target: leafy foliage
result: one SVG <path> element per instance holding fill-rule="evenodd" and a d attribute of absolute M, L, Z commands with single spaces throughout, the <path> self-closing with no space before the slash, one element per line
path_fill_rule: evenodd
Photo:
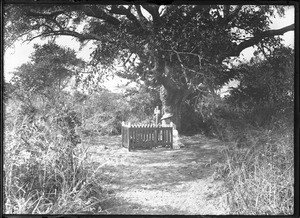
<path fill-rule="evenodd" d="M 294 101 L 294 84 L 293 80 L 294 76 L 294 54 L 292 49 L 287 47 L 283 47 L 274 50 L 265 60 L 261 60 L 257 57 L 251 60 L 249 64 L 244 64 L 238 67 L 241 71 L 238 77 L 240 81 L 239 86 L 231 90 L 231 95 L 227 97 L 227 101 L 236 108 L 240 109 L 246 119 L 251 120 L 253 125 L 263 126 L 268 125 L 272 118 L 285 116 L 292 118 Z"/>
<path fill-rule="evenodd" d="M 51 42 L 43 45 L 35 45 L 34 47 L 35 51 L 30 58 L 30 62 L 27 63 L 20 66 L 14 74 L 11 82 L 15 88 L 15 90 L 22 90 L 22 92 L 27 92 L 29 95 L 35 93 L 43 94 L 49 97 L 52 92 L 60 92 L 67 85 L 70 78 L 78 73 L 78 69 L 84 65 L 83 61 L 77 58 L 74 50 L 63 48 Z"/>
<path fill-rule="evenodd" d="M 286 47 L 282 47 L 276 49 L 264 59 L 257 56 L 248 63 L 242 64 L 236 67 L 236 78 L 239 84 L 236 88 L 231 88 L 230 94 L 223 99 L 212 92 L 196 97 L 197 101 L 195 101 L 196 110 L 204 119 L 204 128 L 214 135 L 218 136 L 223 139 L 235 140 L 242 135 L 245 129 L 260 128 L 266 128 L 271 129 L 277 121 L 281 120 L 290 124 L 293 119 L 294 91 L 293 89 L 294 85 L 293 81 L 294 75 L 294 62 L 293 49 Z"/>
<path fill-rule="evenodd" d="M 55 37 L 59 35 L 66 35 L 75 37 L 81 42 L 93 40 L 97 47 L 92 54 L 92 64 L 100 64 L 107 67 L 113 65 L 118 61 L 124 66 L 126 70 L 116 70 L 126 78 L 138 78 L 151 84 L 167 85 L 163 78 L 164 74 L 169 74 L 172 80 L 179 86 L 184 88 L 191 87 L 195 88 L 201 83 L 205 84 L 214 82 L 214 77 L 219 77 L 226 67 L 221 61 L 232 56 L 238 56 L 243 49 L 258 43 L 266 44 L 274 40 L 273 36 L 293 29 L 293 27 L 278 31 L 268 32 L 270 17 L 284 14 L 284 7 L 267 5 L 246 5 L 242 6 L 222 5 L 187 5 L 183 6 L 177 5 L 160 6 L 156 5 L 88 5 L 58 5 L 54 6 L 40 5 L 33 7 L 29 5 L 16 6 L 8 5 L 5 9 L 6 40 L 10 42 L 26 34 L 28 40 L 37 37 Z M 165 72 L 165 66 L 171 67 L 171 71 Z M 141 10 L 148 12 L 149 17 Z M 83 29 L 78 28 L 83 24 Z"/>
<path fill-rule="evenodd" d="M 43 46 L 36 46 L 36 51 L 32 56 L 32 62 L 21 66 L 15 74 L 14 80 L 5 86 L 6 95 L 5 110 L 5 135 L 4 139 L 5 151 L 5 161 L 4 165 L 5 175 L 5 213 L 62 213 L 83 212 L 85 208 L 91 208 L 90 204 L 94 205 L 102 197 L 98 185 L 94 182 L 93 173 L 84 166 L 84 151 L 78 152 L 78 146 L 81 142 L 81 136 L 78 131 L 81 125 L 81 119 L 72 101 L 72 96 L 56 87 L 58 80 L 68 80 L 74 73 L 70 70 L 80 63 L 73 51 L 63 49 L 51 43 Z M 97 195 L 93 194 L 91 187 L 97 187 Z"/>
<path fill-rule="evenodd" d="M 81 128 L 82 132 L 88 135 L 98 134 L 103 135 L 113 135 L 121 133 L 121 121 L 138 122 L 145 122 L 149 123 L 153 121 L 153 111 L 159 100 L 158 94 L 157 90 L 150 90 L 147 87 L 142 87 L 138 90 L 135 88 L 130 88 L 122 94 L 120 93 L 112 93 L 104 89 L 97 91 L 95 91 L 88 96 L 82 97 L 85 99 L 83 103 L 77 102 L 75 107 L 81 114 L 83 124 Z M 81 96 L 78 92 L 74 95 Z M 149 90 L 149 93 L 145 91 Z"/>

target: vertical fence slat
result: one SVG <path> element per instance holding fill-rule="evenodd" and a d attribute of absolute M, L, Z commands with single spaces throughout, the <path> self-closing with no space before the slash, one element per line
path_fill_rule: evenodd
<path fill-rule="evenodd" d="M 133 131 L 133 127 L 131 127 L 127 130 L 129 130 L 129 147 L 131 151 L 131 147 L 132 148 L 134 143 L 134 139 L 133 134 L 134 136 L 132 129 Z"/>
<path fill-rule="evenodd" d="M 121 131 L 122 141 L 121 146 L 123 146 L 124 138 L 123 134 L 124 132 L 123 128 L 122 126 Z"/>
<path fill-rule="evenodd" d="M 141 147 L 145 148 L 149 148 L 161 146 L 165 147 L 166 146 L 170 146 L 173 150 L 173 134 L 172 127 L 162 127 L 158 125 L 128 125 L 122 124 L 121 132 L 122 138 L 122 142 L 121 146 L 126 147 L 130 150 Z"/>
<path fill-rule="evenodd" d="M 171 134 L 170 133 L 171 137 L 171 149 L 173 149 L 173 132 L 171 128 L 170 130 L 169 130 Z"/>

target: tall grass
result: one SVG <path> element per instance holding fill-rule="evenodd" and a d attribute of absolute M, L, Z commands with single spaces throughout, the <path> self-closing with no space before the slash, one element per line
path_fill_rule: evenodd
<path fill-rule="evenodd" d="M 292 128 L 287 128 L 283 127 L 271 131 L 266 130 L 254 135 L 248 131 L 246 146 L 238 148 L 236 145 L 231 147 L 224 151 L 226 162 L 219 170 L 220 175 L 222 175 L 225 181 L 229 191 L 227 200 L 232 214 L 247 215 L 291 215 L 294 211 L 294 147 L 293 132 Z"/>
<path fill-rule="evenodd" d="M 70 128 L 63 125 L 57 125 L 57 118 L 60 114 L 55 110 L 48 113 L 48 122 L 39 121 L 31 116 L 18 113 L 13 110 L 11 110 L 6 114 L 4 140 L 4 214 L 39 214 L 94 213 L 101 211 L 100 203 L 103 198 L 101 188 L 95 178 L 96 172 L 86 165 L 86 151 L 83 151 L 74 145 L 74 139 L 70 133 L 75 133 L 72 131 L 62 131 L 62 128 Z"/>

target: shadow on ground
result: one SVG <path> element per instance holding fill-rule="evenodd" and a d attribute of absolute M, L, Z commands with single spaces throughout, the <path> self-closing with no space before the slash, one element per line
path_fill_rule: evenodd
<path fill-rule="evenodd" d="M 137 150 L 130 152 L 125 148 L 120 147 L 121 141 L 121 136 L 96 138 L 94 141 L 84 142 L 82 146 L 88 148 L 89 160 L 89 164 L 96 169 L 98 168 L 97 177 L 102 186 L 111 192 L 113 197 L 102 203 L 103 213 L 122 214 L 208 214 L 226 214 L 226 208 L 223 201 L 216 192 L 220 192 L 221 186 L 221 182 L 215 182 L 212 177 L 215 170 L 215 164 L 223 161 L 222 150 L 227 147 L 218 140 L 212 139 L 208 139 L 200 135 L 194 136 L 183 136 L 181 140 L 185 147 L 177 150 L 173 150 L 165 148 L 158 148 L 150 150 Z M 216 196 L 216 198 L 211 198 L 211 196 Z"/>

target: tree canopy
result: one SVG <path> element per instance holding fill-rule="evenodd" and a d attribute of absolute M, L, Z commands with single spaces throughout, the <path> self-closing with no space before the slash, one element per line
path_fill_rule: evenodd
<path fill-rule="evenodd" d="M 161 86 L 161 98 L 163 105 L 163 110 L 171 112 L 175 115 L 175 123 L 180 123 L 180 108 L 182 103 L 191 93 L 217 89 L 235 76 L 236 72 L 229 69 L 228 64 L 246 48 L 256 45 L 262 52 L 266 48 L 275 47 L 280 44 L 281 39 L 277 36 L 294 29 L 294 24 L 275 30 L 270 30 L 271 17 L 284 15 L 284 7 L 276 5 L 151 5 L 71 5 L 44 5 L 40 4 L 35 6 L 29 5 L 6 5 L 5 10 L 5 42 L 8 47 L 16 38 L 23 37 L 27 40 L 31 40 L 37 37 L 53 37 L 64 35 L 75 37 L 83 44 L 92 40 L 96 47 L 92 54 L 91 64 L 96 65 L 100 64 L 104 67 L 120 65 L 124 67 L 115 69 L 117 75 L 134 80 L 142 80 L 149 86 Z"/>
<path fill-rule="evenodd" d="M 78 71 L 84 67 L 84 63 L 82 59 L 77 58 L 74 50 L 68 48 L 64 48 L 57 45 L 52 42 L 43 45 L 39 45 L 35 44 L 34 47 L 35 50 L 31 56 L 29 62 L 24 64 L 17 68 L 11 81 L 14 88 L 17 92 L 25 92 L 29 94 L 41 94 L 47 97 L 53 97 L 55 93 L 59 92 L 64 89 L 67 85 L 71 77 L 78 74 Z M 24 97 L 24 93 L 20 94 Z"/>

